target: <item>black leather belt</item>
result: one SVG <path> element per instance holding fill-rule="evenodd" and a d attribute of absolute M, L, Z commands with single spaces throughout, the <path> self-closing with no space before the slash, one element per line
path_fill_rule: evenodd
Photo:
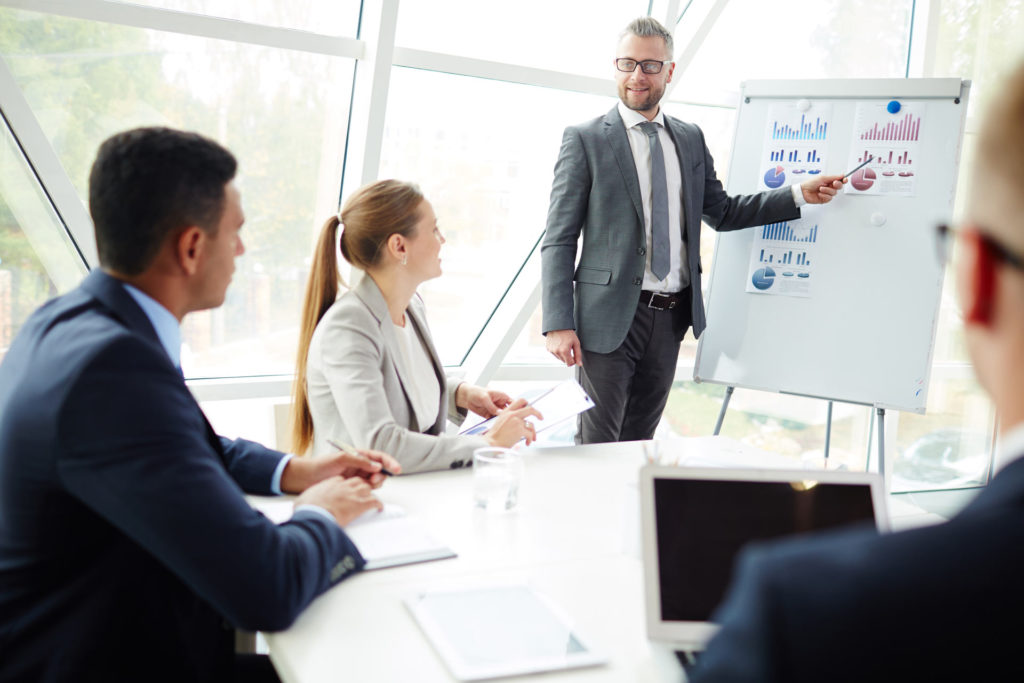
<path fill-rule="evenodd" d="M 682 298 L 677 294 L 665 294 L 642 290 L 640 296 L 640 304 L 646 305 L 650 308 L 658 310 L 671 310 L 682 304 Z"/>

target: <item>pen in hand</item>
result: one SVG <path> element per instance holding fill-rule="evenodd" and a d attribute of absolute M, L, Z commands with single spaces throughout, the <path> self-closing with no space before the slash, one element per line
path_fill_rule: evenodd
<path fill-rule="evenodd" d="M 870 155 L 866 160 L 852 170 L 843 175 L 844 179 L 850 177 L 854 173 L 862 168 L 872 161 L 873 161 L 874 157 Z"/>
<path fill-rule="evenodd" d="M 327 443 L 334 448 L 347 454 L 358 457 L 362 457 L 352 446 L 345 444 L 336 442 L 330 439 L 326 439 Z M 380 472 L 387 476 L 395 476 L 393 472 L 382 466 Z"/>

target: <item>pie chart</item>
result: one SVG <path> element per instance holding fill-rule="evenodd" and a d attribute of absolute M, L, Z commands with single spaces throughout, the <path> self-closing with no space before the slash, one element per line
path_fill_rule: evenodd
<path fill-rule="evenodd" d="M 781 187 L 785 181 L 785 176 L 784 167 L 780 166 L 770 168 L 764 175 L 764 182 L 766 186 L 773 189 Z"/>
<path fill-rule="evenodd" d="M 773 284 L 776 273 L 771 267 L 765 267 L 755 271 L 752 277 L 752 283 L 758 290 L 768 290 Z"/>
<path fill-rule="evenodd" d="M 855 190 L 861 191 L 865 191 L 872 187 L 877 176 L 875 172 L 869 168 L 865 168 L 856 172 L 850 176 L 850 181 Z"/>

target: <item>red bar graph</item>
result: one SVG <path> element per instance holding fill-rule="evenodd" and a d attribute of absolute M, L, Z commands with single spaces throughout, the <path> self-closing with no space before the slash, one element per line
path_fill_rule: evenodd
<path fill-rule="evenodd" d="M 897 156 L 895 150 L 879 150 L 873 153 L 869 150 L 865 150 L 858 157 L 857 162 L 862 162 L 873 156 L 871 166 L 893 165 L 891 164 L 904 165 L 912 164 L 912 160 L 909 156 L 909 151 L 905 150 Z"/>
<path fill-rule="evenodd" d="M 883 126 L 876 122 L 872 127 L 861 134 L 861 139 L 866 140 L 891 141 L 918 141 L 921 118 L 908 112 L 900 121 L 890 121 Z"/>

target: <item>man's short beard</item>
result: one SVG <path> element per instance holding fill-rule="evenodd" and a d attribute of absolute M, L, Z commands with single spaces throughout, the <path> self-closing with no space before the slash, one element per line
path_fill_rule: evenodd
<path fill-rule="evenodd" d="M 628 109 L 636 111 L 648 111 L 657 107 L 664 94 L 664 90 L 656 94 L 653 89 L 650 89 L 646 98 L 640 105 L 631 105 L 627 100 L 626 95 L 628 91 L 624 86 L 619 94 L 620 100 Z"/>

